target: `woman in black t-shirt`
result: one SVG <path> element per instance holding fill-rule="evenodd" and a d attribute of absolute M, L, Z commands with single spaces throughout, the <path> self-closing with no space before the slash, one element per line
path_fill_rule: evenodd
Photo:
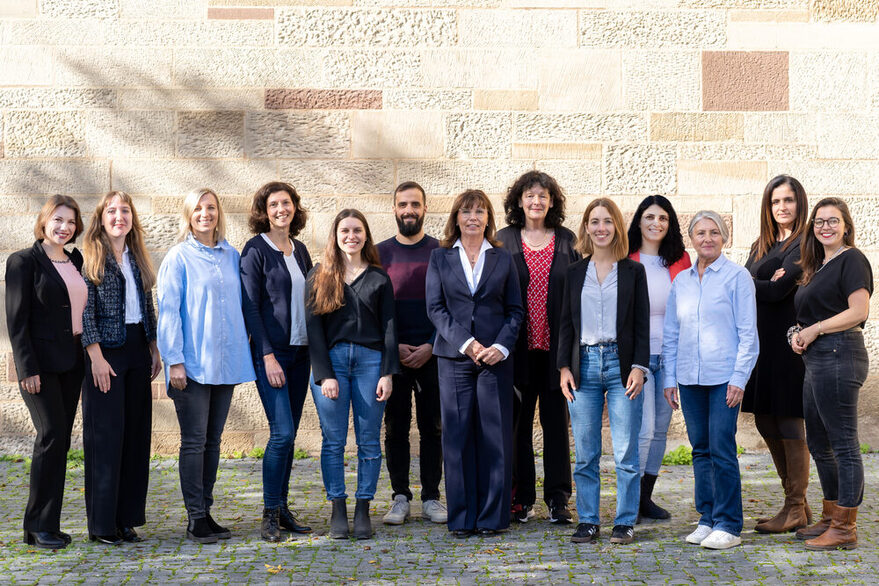
<path fill-rule="evenodd" d="M 801 248 L 801 264 L 803 272 L 795 299 L 798 323 L 803 328 L 791 336 L 793 351 L 802 354 L 806 370 L 803 397 L 808 446 L 817 468 L 824 496 L 823 518 L 815 524 L 796 533 L 798 538 L 808 540 L 805 548 L 815 550 L 852 549 L 857 546 L 856 522 L 857 510 L 863 498 L 864 475 L 857 430 L 857 407 L 859 392 L 867 376 L 868 358 L 861 329 L 869 314 L 869 300 L 873 287 L 873 278 L 869 260 L 855 247 L 854 226 L 847 205 L 840 198 L 825 198 L 817 203 L 811 214 L 809 230 L 803 234 Z"/>

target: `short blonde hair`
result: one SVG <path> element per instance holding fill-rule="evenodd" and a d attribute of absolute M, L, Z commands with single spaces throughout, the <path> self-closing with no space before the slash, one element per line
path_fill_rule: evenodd
<path fill-rule="evenodd" d="M 191 217 L 198 203 L 203 196 L 209 194 L 214 196 L 217 205 L 218 217 L 217 225 L 215 229 L 215 244 L 225 239 L 225 230 L 226 228 L 225 217 L 219 197 L 216 192 L 208 188 L 199 188 L 191 191 L 185 196 L 182 211 L 179 240 L 182 241 L 192 232 L 191 223 Z"/>
<path fill-rule="evenodd" d="M 578 233 L 577 249 L 583 257 L 592 255 L 594 251 L 591 239 L 588 234 L 587 227 L 590 215 L 593 210 L 599 207 L 607 209 L 612 219 L 615 234 L 611 244 L 611 250 L 614 258 L 618 261 L 628 257 L 628 237 L 621 212 L 617 205 L 609 198 L 598 198 L 589 203 L 583 215 Z"/>
<path fill-rule="evenodd" d="M 713 221 L 717 226 L 720 232 L 722 240 L 725 245 L 729 240 L 729 231 L 720 214 L 714 211 L 708 210 L 701 210 L 694 215 L 689 224 L 688 229 L 688 235 L 692 240 L 692 237 L 695 225 L 701 220 L 706 219 Z"/>

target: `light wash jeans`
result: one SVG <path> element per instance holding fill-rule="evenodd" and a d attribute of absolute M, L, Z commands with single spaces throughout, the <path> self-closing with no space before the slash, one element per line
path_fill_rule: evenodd
<path fill-rule="evenodd" d="M 661 355 L 650 355 L 649 373 L 645 381 L 642 393 L 643 397 L 643 413 L 639 438 L 639 446 L 640 474 L 658 475 L 666 449 L 667 434 L 673 411 L 664 396 L 664 390 L 662 384 L 664 373 L 661 359 Z"/>

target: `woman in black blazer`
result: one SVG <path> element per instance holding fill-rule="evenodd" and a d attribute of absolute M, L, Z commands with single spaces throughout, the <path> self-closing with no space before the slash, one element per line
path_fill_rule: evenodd
<path fill-rule="evenodd" d="M 513 368 L 509 355 L 514 348 L 524 315 L 517 274 L 510 254 L 494 239 L 495 227 L 491 203 L 483 191 L 471 190 L 459 195 L 454 202 L 440 247 L 431 253 L 426 280 L 426 299 L 428 315 L 437 330 L 433 352 L 437 357 L 443 428 L 443 445 L 449 530 L 458 538 L 474 534 L 491 535 L 509 527 L 512 478 L 512 420 Z"/>
<path fill-rule="evenodd" d="M 5 302 L 8 328 L 21 393 L 37 432 L 30 471 L 30 493 L 24 519 L 24 542 L 42 548 L 57 549 L 66 547 L 71 541 L 70 535 L 60 531 L 60 517 L 66 473 L 66 458 L 84 372 L 83 353 L 80 337 L 82 330 L 82 315 L 87 296 L 86 285 L 80 274 L 83 260 L 79 250 L 66 251 L 63 246 L 74 242 L 83 229 L 79 207 L 72 197 L 53 194 L 39 213 L 34 229 L 36 241 L 32 247 L 12 254 L 7 261 Z"/>
<path fill-rule="evenodd" d="M 549 510 L 549 522 L 567 524 L 571 521 L 568 505 L 572 490 L 567 406 L 559 388 L 559 373 L 556 365 L 558 326 L 564 290 L 564 280 L 567 266 L 581 257 L 574 247 L 576 239 L 574 233 L 563 227 L 565 199 L 562 189 L 552 177 L 539 171 L 529 171 L 517 179 L 508 192 L 504 204 L 508 226 L 498 232 L 497 237 L 511 254 L 517 270 L 521 296 L 526 313 L 525 323 L 520 329 L 515 349 L 514 380 L 516 391 L 514 398 L 514 443 L 512 519 L 524 523 L 533 515 L 532 508 L 536 499 L 536 480 L 533 444 L 533 428 L 536 405 L 540 402 L 540 422 L 543 433 L 544 481 L 544 500 Z"/>
<path fill-rule="evenodd" d="M 649 362 L 649 300 L 646 275 L 643 265 L 627 258 L 628 241 L 622 215 L 614 202 L 606 198 L 598 198 L 587 206 L 580 228 L 579 249 L 585 258 L 568 267 L 562 311 L 558 356 L 562 391 L 568 400 L 576 452 L 575 476 L 579 525 L 571 540 L 576 543 L 592 542 L 599 534 L 600 459 L 603 406 L 607 399 L 617 478 L 617 508 L 610 543 L 627 544 L 632 542 L 639 505 L 640 487 L 638 440 L 642 415 L 642 389 Z"/>

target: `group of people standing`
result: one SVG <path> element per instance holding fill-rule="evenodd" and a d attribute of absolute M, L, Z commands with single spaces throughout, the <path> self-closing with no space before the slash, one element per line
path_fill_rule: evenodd
<path fill-rule="evenodd" d="M 373 535 L 370 510 L 382 464 L 381 425 L 394 500 L 382 521 L 397 526 L 410 517 L 409 438 L 413 395 L 420 438 L 422 517 L 447 526 L 455 538 L 493 534 L 533 518 L 537 487 L 532 436 L 538 402 L 544 447 L 544 497 L 552 524 L 572 523 L 569 501 L 575 484 L 578 522 L 572 542 L 598 539 L 603 408 L 607 405 L 616 471 L 617 503 L 610 543 L 631 544 L 638 520 L 671 516 L 652 500 L 673 409 L 682 408 L 693 453 L 698 526 L 685 541 L 720 550 L 740 544 L 743 516 L 735 437 L 739 408 L 753 413 L 774 460 L 786 498 L 780 512 L 755 526 L 762 534 L 796 530 L 810 550 L 857 546 L 856 513 L 864 492 L 857 430 L 857 398 L 868 369 L 862 333 L 872 291 L 871 265 L 855 247 L 853 222 L 844 200 L 824 198 L 809 212 L 804 188 L 794 177 L 778 176 L 765 187 L 759 236 L 744 268 L 724 256 L 729 227 L 715 211 L 697 212 L 685 231 L 698 258 L 692 264 L 672 202 L 659 195 L 644 198 L 627 227 L 614 201 L 600 197 L 587 205 L 576 234 L 564 227 L 566 195 L 552 176 L 533 170 L 516 179 L 503 202 L 507 226 L 498 232 L 492 203 L 483 191 L 469 190 L 456 196 L 440 239 L 424 234 L 427 195 L 416 182 L 403 183 L 393 192 L 397 235 L 376 245 L 364 214 L 348 208 L 335 215 L 319 265 L 297 238 L 308 215 L 293 185 L 266 183 L 254 196 L 248 225 L 254 234 L 240 254 L 225 240 L 225 220 L 219 195 L 208 189 L 193 190 L 183 201 L 179 243 L 168 251 L 156 275 L 131 196 L 114 190 L 97 202 L 81 253 L 63 248 L 84 232 L 78 205 L 70 196 L 51 196 L 36 219 L 34 246 L 9 256 L 6 275 L 7 319 L 21 391 L 37 429 L 24 541 L 45 548 L 65 548 L 71 537 L 59 530 L 65 462 L 81 387 L 89 537 L 107 544 L 141 540 L 135 529 L 145 523 L 153 380 L 162 369 L 181 426 L 180 483 L 188 517 L 186 538 L 208 544 L 232 535 L 211 516 L 222 434 L 236 384 L 255 380 L 271 431 L 263 462 L 262 538 L 279 542 L 282 531 L 310 533 L 288 504 L 294 443 L 309 386 L 322 428 L 321 469 L 331 513 L 330 537 L 368 539 Z M 349 523 L 343 455 L 352 411 L 358 461 L 353 528 Z M 812 453 L 824 493 L 823 515 L 814 526 L 805 496 Z M 575 464 L 571 472 L 568 428 L 574 432 Z M 444 468 L 447 504 L 439 501 Z"/>

